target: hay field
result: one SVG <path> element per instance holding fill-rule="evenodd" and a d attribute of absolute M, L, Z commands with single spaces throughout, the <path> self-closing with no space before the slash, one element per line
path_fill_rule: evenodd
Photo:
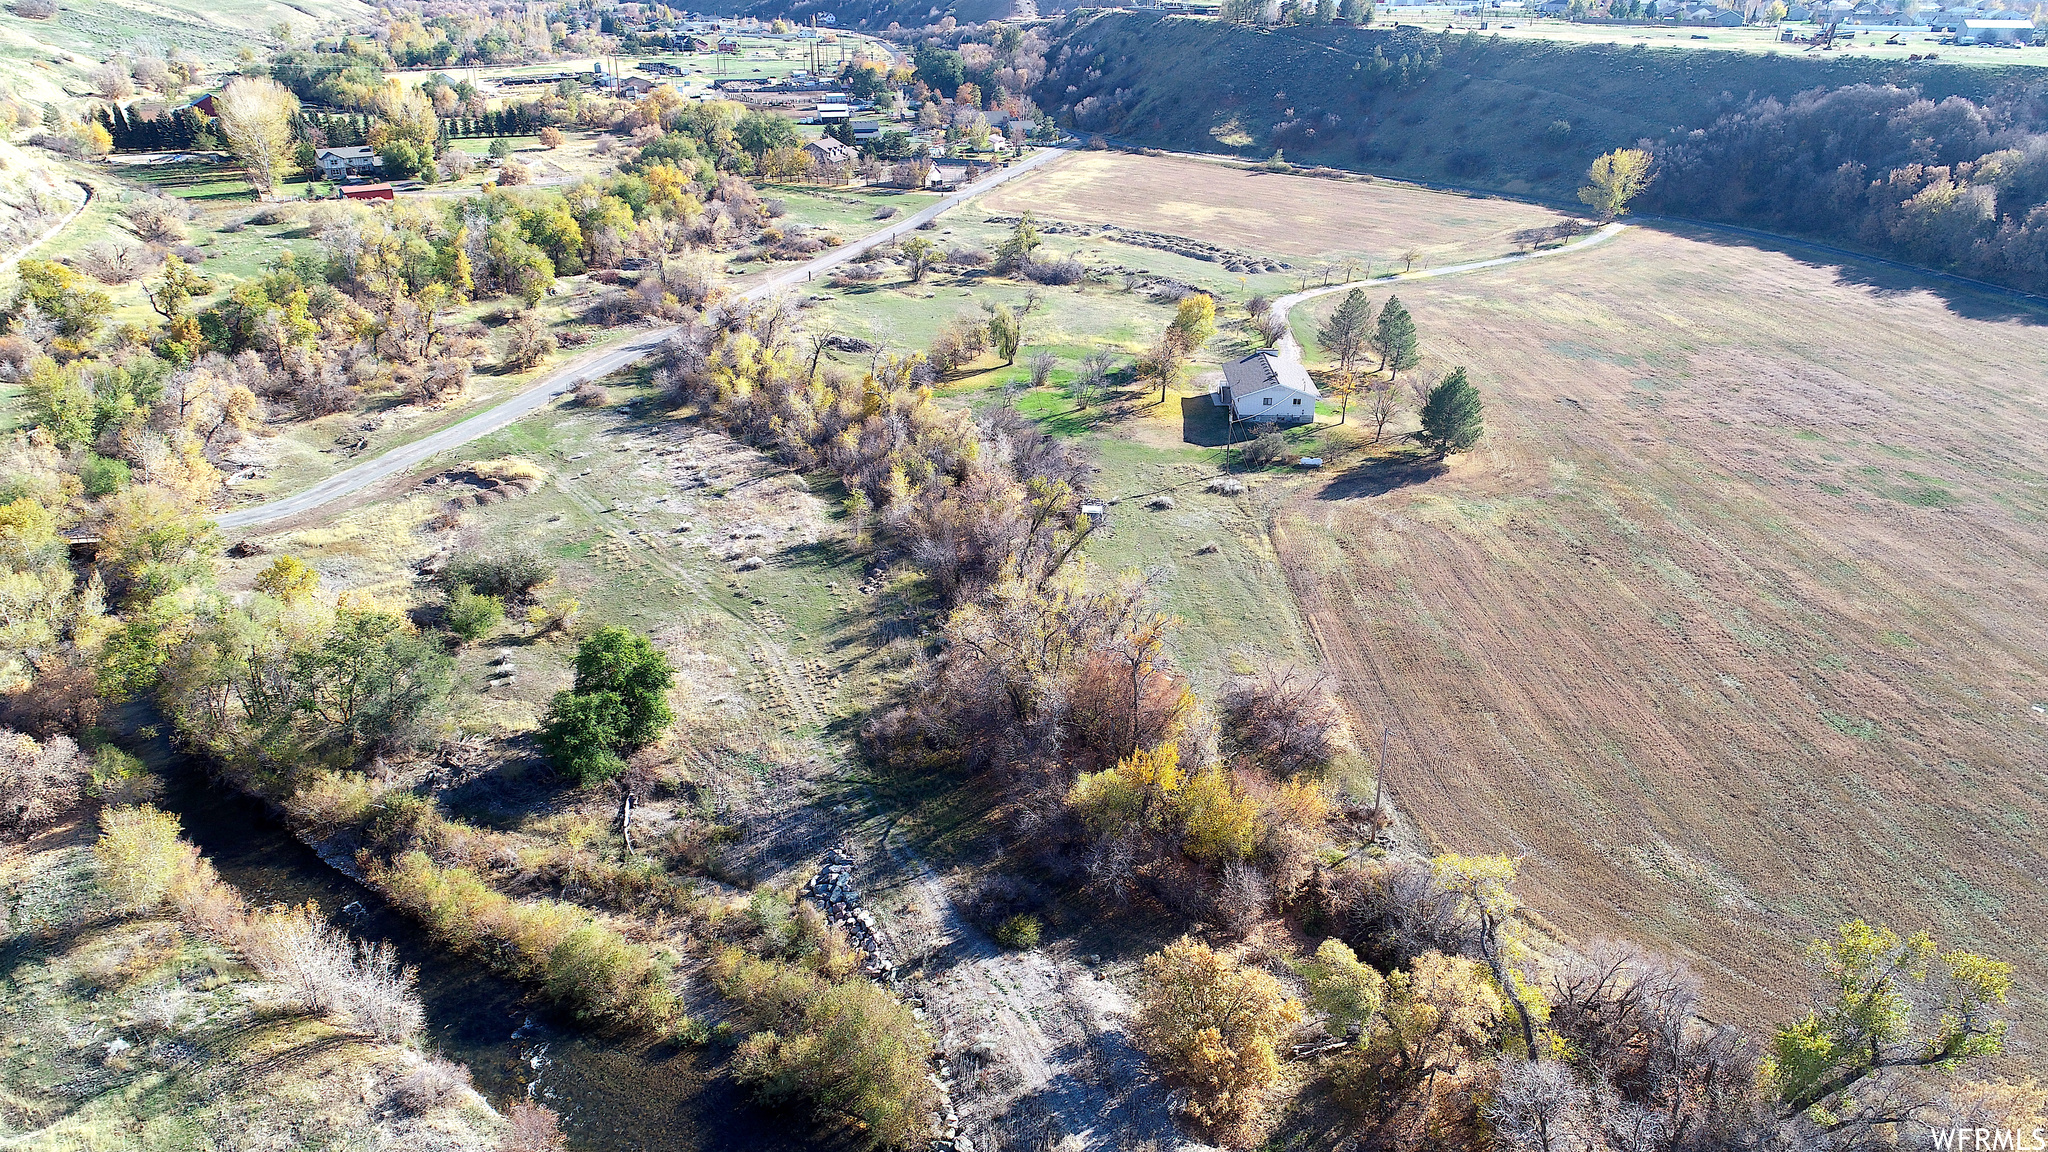
<path fill-rule="evenodd" d="M 1501 255 L 1516 250 L 1515 233 L 1559 223 L 1564 217 L 1550 209 L 1503 200 L 1455 196 L 1384 182 L 1366 183 L 1257 171 L 1213 162 L 1104 152 L 1080 152 L 982 197 L 977 203 L 993 213 L 1017 214 L 1029 209 L 1041 217 L 1077 223 L 1106 224 L 1178 235 L 1251 254 L 1285 258 L 1301 266 L 1359 260 L 1395 261 L 1411 250 L 1421 253 L 1417 268 Z"/>
<path fill-rule="evenodd" d="M 2048 839 L 2048 324 L 1980 301 L 1947 302 L 1913 286 L 1870 287 L 1778 253 L 1635 229 L 1595 253 L 1403 288 L 1435 365 L 1468 364 L 1487 401 L 1488 440 L 1435 478 L 1354 472 L 1308 488 L 1276 519 L 1276 540 L 1313 635 L 1363 727 L 1396 724 L 1389 784 L 1404 815 L 1441 848 L 1520 854 L 1532 904 L 1569 936 L 1624 935 L 1678 951 L 1709 981 L 1708 1015 L 1763 1022 L 1798 1012 L 1802 942 L 1838 919 L 1860 914 L 1988 950 L 2019 965 L 2018 1041 L 2038 1046 L 2048 967 L 2037 945 L 2048 936 Z"/>

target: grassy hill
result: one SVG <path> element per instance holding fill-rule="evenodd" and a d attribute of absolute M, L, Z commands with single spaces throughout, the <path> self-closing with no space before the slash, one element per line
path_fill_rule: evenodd
<path fill-rule="evenodd" d="M 1280 147 L 1291 160 L 1570 199 L 1590 160 L 1603 151 L 1700 127 L 1754 95 L 1790 96 L 1807 89 L 1867 82 L 1917 85 L 1929 96 L 1987 97 L 2015 80 L 2039 80 L 2041 69 L 1617 45 L 1586 45 L 1392 29 L 1331 27 L 1254 30 L 1203 19 L 1117 13 L 1072 16 L 1056 25 L 1055 66 L 1035 93 L 1040 105 L 1066 113 L 1076 128 L 1164 148 L 1228 151 L 1264 158 Z"/>
<path fill-rule="evenodd" d="M 277 28 L 288 24 L 303 34 L 332 21 L 352 22 L 367 18 L 373 10 L 358 0 L 301 0 L 297 4 L 273 0 L 59 0 L 59 11 L 49 19 L 27 19 L 0 6 L 0 82 L 8 94 L 44 103 L 87 93 L 86 74 L 105 59 L 121 51 L 167 52 L 178 48 L 217 68 L 232 63 L 244 47 L 259 50 L 277 43 Z"/>

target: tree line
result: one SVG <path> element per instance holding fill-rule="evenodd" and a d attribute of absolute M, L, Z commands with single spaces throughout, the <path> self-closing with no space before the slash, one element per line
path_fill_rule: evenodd
<path fill-rule="evenodd" d="M 1926 98 L 1917 88 L 1868 84 L 1809 91 L 1787 100 L 1755 97 L 1714 123 L 1656 147 L 1656 179 L 1644 196 L 1658 210 L 1845 242 L 1911 262 L 2029 291 L 2048 291 L 2048 86 L 2016 82 L 1988 99 Z"/>

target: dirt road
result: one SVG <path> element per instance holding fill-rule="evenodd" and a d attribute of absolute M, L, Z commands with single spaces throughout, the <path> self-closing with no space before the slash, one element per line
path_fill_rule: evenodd
<path fill-rule="evenodd" d="M 583 381 L 607 375 L 652 354 L 675 330 L 672 326 L 659 328 L 573 360 L 499 405 L 336 474 L 304 491 L 284 498 L 226 512 L 217 518 L 220 527 L 231 529 L 259 527 L 322 508 L 389 477 L 413 469 L 438 454 L 494 432 L 542 408 Z M 961 203 L 1066 155 L 1062 149 L 1046 149 L 1027 159 L 996 172 L 883 229 L 782 272 L 739 294 L 742 300 L 759 301 L 812 279 L 877 247 L 901 238 Z"/>
<path fill-rule="evenodd" d="M 865 851 L 860 871 L 872 879 L 871 903 L 888 909 L 877 921 L 877 933 L 903 973 L 905 993 L 922 1000 L 928 1024 L 958 1077 L 952 1089 L 963 1136 L 979 1152 L 1077 1152 L 1134 1147 L 1195 1149 L 1176 1135 L 1165 1090 L 1124 1034 L 1132 1003 L 1118 988 L 1073 956 L 1038 950 L 1015 952 L 1001 949 L 960 912 L 944 880 L 892 832 Z"/>
<path fill-rule="evenodd" d="M 60 233 L 80 216 L 91 203 L 95 194 L 92 186 L 80 182 L 77 186 L 83 190 L 85 196 L 67 215 L 30 241 L 0 260 L 0 277 L 13 272 L 20 260 L 26 257 L 35 249 Z"/>

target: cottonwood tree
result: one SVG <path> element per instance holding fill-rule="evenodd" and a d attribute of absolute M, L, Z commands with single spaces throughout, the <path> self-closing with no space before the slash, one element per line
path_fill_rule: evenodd
<path fill-rule="evenodd" d="M 920 283 L 933 263 L 938 259 L 939 246 L 930 239 L 919 236 L 912 236 L 901 242 L 898 247 L 899 253 L 908 267 L 911 283 Z"/>
<path fill-rule="evenodd" d="M 1841 925 L 1835 938 L 1816 940 L 1808 951 L 1822 973 L 1815 1006 L 1804 1018 L 1780 1028 L 1773 1038 L 1778 1093 L 1790 1111 L 1847 1112 L 1850 1095 L 1868 1080 L 1896 1071 L 1948 1071 L 2003 1051 L 2008 1025 L 1999 1013 L 2012 984 L 2012 965 L 1958 949 L 1942 950 L 1925 931 L 1904 938 L 1882 924 L 1872 925 L 1860 919 Z"/>
<path fill-rule="evenodd" d="M 1647 187 L 1651 179 L 1651 154 L 1641 149 L 1619 149 L 1604 154 L 1593 161 L 1587 172 L 1588 183 L 1578 190 L 1579 199 L 1595 210 L 1603 220 L 1611 220 L 1625 213 L 1627 204 Z"/>
<path fill-rule="evenodd" d="M 1421 429 L 1418 435 L 1439 460 L 1451 453 L 1466 451 L 1476 444 L 1483 433 L 1483 404 L 1476 389 L 1469 382 L 1465 368 L 1456 367 L 1430 390 L 1421 412 Z"/>
<path fill-rule="evenodd" d="M 1508 1060 L 1501 1062 L 1499 1082 L 1485 1111 L 1501 1144 L 1513 1152 L 1569 1152 L 1601 1146 L 1593 1095 L 1570 1066 L 1558 1060 Z"/>
<path fill-rule="evenodd" d="M 1467 958 L 1430 952 L 1418 956 L 1408 970 L 1392 972 L 1387 978 L 1383 1004 L 1376 1024 L 1368 1030 L 1352 1059 L 1348 1089 L 1356 1102 L 1382 1119 L 1392 1119 L 1405 1109 L 1412 1109 L 1417 1123 L 1426 1123 L 1433 1109 L 1441 1081 L 1462 1080 L 1471 1074 L 1476 1056 L 1488 1046 L 1504 1005 L 1496 986 L 1482 965 Z"/>
<path fill-rule="evenodd" d="M 1340 374 L 1348 374 L 1356 361 L 1371 347 L 1373 314 L 1372 307 L 1363 289 L 1355 288 L 1348 292 L 1339 306 L 1318 330 L 1317 340 L 1324 353 L 1337 361 Z"/>
<path fill-rule="evenodd" d="M 1287 997 L 1276 979 L 1188 937 L 1146 958 L 1134 1031 L 1139 1047 L 1194 1091 L 1191 1112 L 1210 1123 L 1230 1119 L 1251 1106 L 1279 1073 L 1275 1047 L 1286 1027 L 1301 1020 L 1300 1005 Z"/>
<path fill-rule="evenodd" d="M 1432 876 L 1440 887 L 1455 898 L 1455 914 L 1463 922 L 1468 950 L 1477 954 L 1487 964 L 1502 994 L 1514 1009 L 1522 1036 L 1524 1058 L 1534 1059 L 1538 1051 L 1534 1022 L 1528 1003 L 1530 994 L 1516 960 L 1526 946 L 1509 930 L 1520 903 L 1510 889 L 1519 871 L 1515 859 L 1503 855 L 1471 857 L 1448 852 L 1431 860 Z"/>
<path fill-rule="evenodd" d="M 215 98 L 216 114 L 226 140 L 253 185 L 261 195 L 268 196 L 297 153 L 292 120 L 300 108 L 297 97 L 275 80 L 258 77 L 241 77 L 229 82 Z"/>

